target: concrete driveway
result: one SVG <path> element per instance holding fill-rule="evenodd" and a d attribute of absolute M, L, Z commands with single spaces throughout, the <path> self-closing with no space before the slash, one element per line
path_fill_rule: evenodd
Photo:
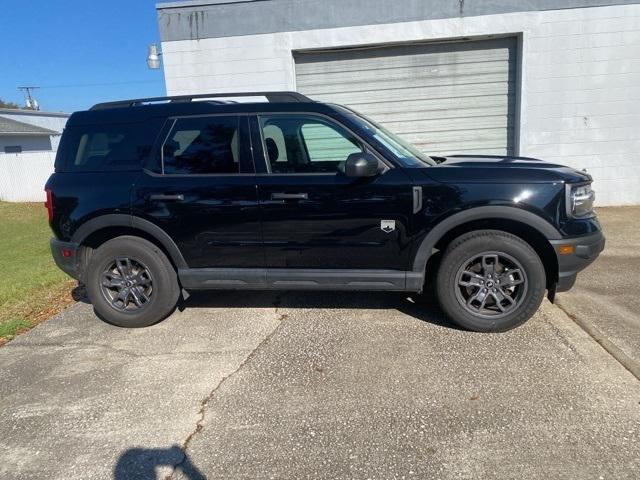
<path fill-rule="evenodd" d="M 640 382 L 558 308 L 546 303 L 531 322 L 509 334 L 473 334 L 450 327 L 437 309 L 416 306 L 399 295 L 371 294 L 226 292 L 192 297 L 189 308 L 148 329 L 124 330 L 97 321 L 89 305 L 81 303 L 0 349 L 0 479 L 157 479 L 170 475 L 177 479 L 360 478 L 364 479 L 459 478 L 636 478 L 640 467 Z"/>
<path fill-rule="evenodd" d="M 607 245 L 600 257 L 589 269 L 579 276 L 574 289 L 558 296 L 558 304 L 588 332 L 640 378 L 640 296 L 639 292 L 640 260 L 640 207 L 598 208 L 598 215 L 607 238 Z"/>

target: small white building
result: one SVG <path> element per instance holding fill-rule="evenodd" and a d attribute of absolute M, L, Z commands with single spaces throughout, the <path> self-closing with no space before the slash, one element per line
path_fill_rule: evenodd
<path fill-rule="evenodd" d="M 157 4 L 166 86 L 169 95 L 234 91 L 297 90 L 315 99 L 345 104 L 375 119 L 430 154 L 487 153 L 532 156 L 588 170 L 595 179 L 599 205 L 640 203 L 640 48 L 640 3 L 632 0 L 529 0 L 525 2 L 502 0 L 197 0 Z"/>
<path fill-rule="evenodd" d="M 40 201 L 44 199 L 44 184 L 54 170 L 54 161 L 61 134 L 70 115 L 65 113 L 56 113 L 27 110 L 7 109 L 0 109 L 0 201 Z"/>
<path fill-rule="evenodd" d="M 61 134 L 70 114 L 53 112 L 44 112 L 31 110 L 5 109 L 0 108 L 0 153 L 17 153 L 31 151 L 56 151 Z"/>

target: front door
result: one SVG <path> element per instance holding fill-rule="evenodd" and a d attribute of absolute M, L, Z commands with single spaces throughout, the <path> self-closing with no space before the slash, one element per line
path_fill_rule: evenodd
<path fill-rule="evenodd" d="M 262 268 L 264 264 L 255 179 L 249 144 L 248 121 L 247 116 L 221 115 L 180 117 L 172 120 L 163 133 L 166 139 L 160 148 L 158 168 L 146 169 L 136 183 L 133 199 L 133 215 L 151 221 L 167 233 L 177 245 L 189 268 Z"/>
<path fill-rule="evenodd" d="M 345 159 L 353 152 L 371 151 L 347 129 L 328 117 L 314 114 L 285 113 L 260 115 L 252 120 L 252 136 L 259 139 L 253 146 L 257 172 L 264 172 L 257 177 L 266 263 L 266 268 L 309 269 L 410 270 L 407 234 L 412 208 L 411 181 L 402 170 L 380 162 L 380 173 L 376 177 L 355 179 L 343 175 Z"/>

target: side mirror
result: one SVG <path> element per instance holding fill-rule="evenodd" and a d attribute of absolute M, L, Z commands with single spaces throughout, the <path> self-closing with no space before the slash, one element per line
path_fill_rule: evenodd
<path fill-rule="evenodd" d="M 371 177 L 378 174 L 379 166 L 379 162 L 372 154 L 360 152 L 357 152 L 349 155 L 345 163 L 345 175 L 348 177 L 353 177 L 357 178 L 364 177 Z"/>

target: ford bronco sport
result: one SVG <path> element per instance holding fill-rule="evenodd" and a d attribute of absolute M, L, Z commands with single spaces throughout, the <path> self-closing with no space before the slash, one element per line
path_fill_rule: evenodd
<path fill-rule="evenodd" d="M 296 92 L 268 92 L 153 98 L 99 104 L 70 116 L 57 153 L 55 169 L 46 186 L 53 258 L 60 268 L 86 285 L 88 296 L 100 318 L 122 327 L 143 327 L 160 321 L 173 311 L 181 295 L 201 289 L 276 289 L 400 291 L 416 295 L 432 287 L 445 313 L 460 326 L 477 331 L 504 331 L 522 324 L 534 314 L 547 291 L 552 302 L 556 293 L 572 288 L 577 273 L 593 261 L 604 247 L 604 238 L 594 211 L 590 175 L 567 167 L 530 158 L 503 156 L 471 156 L 429 157 L 370 120 L 345 107 L 315 102 Z M 242 104 L 228 99 L 259 96 Z"/>

